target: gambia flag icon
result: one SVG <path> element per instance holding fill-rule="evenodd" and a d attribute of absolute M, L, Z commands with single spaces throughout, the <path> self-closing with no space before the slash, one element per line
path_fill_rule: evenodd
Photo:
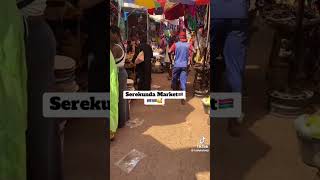
<path fill-rule="evenodd" d="M 234 108 L 234 100 L 233 98 L 229 98 L 227 99 L 219 99 L 218 101 L 218 105 L 219 109 L 225 109 Z"/>

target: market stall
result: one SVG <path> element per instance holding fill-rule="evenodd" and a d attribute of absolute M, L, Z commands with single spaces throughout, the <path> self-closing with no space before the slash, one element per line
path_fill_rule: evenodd
<path fill-rule="evenodd" d="M 161 43 L 164 39 L 166 44 L 173 44 L 177 39 L 177 35 L 182 31 L 186 31 L 190 42 L 192 41 L 198 50 L 197 54 L 194 58 L 196 71 L 194 84 L 195 94 L 204 95 L 208 93 L 209 85 L 209 61 L 210 57 L 209 28 L 209 9 L 209 0 L 178 1 L 174 2 L 162 0 L 157 1 L 153 0 L 142 1 L 136 0 L 126 0 L 122 2 L 117 3 L 121 8 L 117 7 L 118 13 L 117 13 L 123 23 L 119 23 L 119 26 L 125 34 L 124 35 L 125 39 L 124 41 L 127 47 L 138 37 L 146 34 L 148 42 L 151 46 L 153 51 L 152 66 L 152 71 L 155 73 L 162 73 L 168 71 L 170 72 L 170 66 L 167 66 L 169 57 L 166 53 L 166 47 L 161 47 Z M 134 52 L 129 51 L 126 57 L 126 69 L 128 70 L 129 78 L 135 81 L 135 64 L 131 63 Z"/>
<path fill-rule="evenodd" d="M 320 19 L 315 9 L 304 5 L 304 1 L 300 1 L 296 5 L 290 2 L 284 3 L 275 3 L 265 4 L 260 11 L 264 22 L 270 26 L 275 32 L 272 48 L 269 60 L 269 65 L 267 73 L 267 76 L 269 80 L 269 106 L 272 113 L 282 116 L 294 116 L 302 114 L 307 110 L 305 108 L 309 106 L 314 95 L 314 88 L 306 89 L 308 79 L 314 79 L 313 83 L 317 81 L 315 78 L 319 69 L 317 65 L 318 59 L 319 57 L 317 53 L 319 49 L 318 40 L 318 28 L 320 23 Z"/>

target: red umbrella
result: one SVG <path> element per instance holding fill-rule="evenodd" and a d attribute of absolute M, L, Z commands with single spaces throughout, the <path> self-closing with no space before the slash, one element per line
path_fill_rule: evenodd
<path fill-rule="evenodd" d="M 169 20 L 177 19 L 185 14 L 184 5 L 208 5 L 210 2 L 210 0 L 157 0 L 162 7 L 164 7 L 164 10 L 165 18 Z"/>
<path fill-rule="evenodd" d="M 176 3 L 166 2 L 164 9 L 164 11 L 165 19 L 170 20 L 178 19 L 179 17 L 184 16 L 184 5 L 179 3 Z"/>
<path fill-rule="evenodd" d="M 168 0 L 157 0 L 160 4 L 163 8 L 164 7 L 167 1 Z"/>

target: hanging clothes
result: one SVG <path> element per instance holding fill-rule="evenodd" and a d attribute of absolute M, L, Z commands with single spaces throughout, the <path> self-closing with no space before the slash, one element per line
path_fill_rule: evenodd
<path fill-rule="evenodd" d="M 1 0 L 0 5 L 0 115 L 1 113 L 0 122 L 0 180 L 26 180 L 26 146 L 25 137 L 27 122 L 27 75 L 25 55 L 23 21 L 17 8 L 16 1 L 8 0 Z"/>
<path fill-rule="evenodd" d="M 118 112 L 119 94 L 118 73 L 118 69 L 115 63 L 115 60 L 113 56 L 111 50 L 110 52 L 110 131 L 113 133 L 115 133 L 117 129 L 118 125 Z"/>

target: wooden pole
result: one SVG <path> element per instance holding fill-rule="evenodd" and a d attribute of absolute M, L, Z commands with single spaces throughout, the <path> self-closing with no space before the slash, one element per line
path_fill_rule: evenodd
<path fill-rule="evenodd" d="M 303 42 L 304 36 L 303 38 L 304 32 L 303 27 L 304 11 L 305 1 L 303 0 L 298 0 L 297 14 L 296 23 L 295 45 L 295 60 L 292 65 L 289 72 L 289 87 L 291 87 L 293 86 L 296 79 L 296 75 L 301 72 L 299 71 L 301 63 L 303 59 Z"/>
<path fill-rule="evenodd" d="M 149 14 L 147 10 L 147 43 L 149 43 Z"/>
<path fill-rule="evenodd" d="M 208 27 L 207 32 L 208 30 L 207 34 L 206 45 L 204 55 L 203 65 L 203 69 L 205 69 L 206 62 L 207 58 L 207 51 L 209 42 L 210 28 L 210 2 L 207 7 L 207 16 L 206 21 L 208 22 L 207 25 L 207 29 Z"/>
<path fill-rule="evenodd" d="M 208 47 L 210 34 L 210 14 L 211 16 L 210 12 L 211 14 L 210 9 L 210 2 L 208 5 L 208 10 L 207 23 L 208 21 L 207 26 L 208 27 L 207 38 L 206 47 Z"/>

